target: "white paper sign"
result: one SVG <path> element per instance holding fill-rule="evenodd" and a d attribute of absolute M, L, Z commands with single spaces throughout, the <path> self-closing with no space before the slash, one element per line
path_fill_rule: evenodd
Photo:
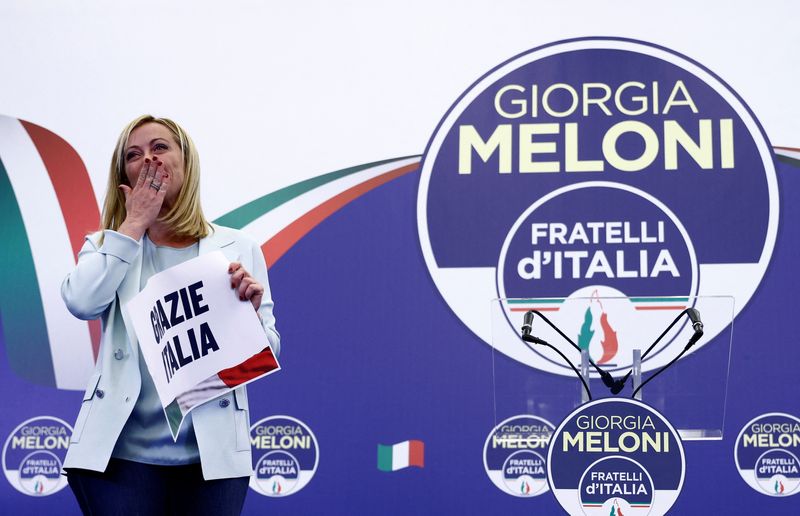
<path fill-rule="evenodd" d="M 237 386 L 279 369 L 272 353 L 258 317 L 250 301 L 240 301 L 237 291 L 232 289 L 228 272 L 229 262 L 220 250 L 195 258 L 152 276 L 144 289 L 125 306 L 139 342 L 139 348 L 151 375 L 174 437 L 187 413 L 194 407 Z M 258 362 L 259 374 L 220 374 L 221 371 Z M 252 373 L 253 367 L 245 368 Z"/>

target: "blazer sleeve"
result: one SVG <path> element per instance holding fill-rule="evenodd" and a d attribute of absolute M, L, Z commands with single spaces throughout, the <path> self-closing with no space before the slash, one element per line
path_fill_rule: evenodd
<path fill-rule="evenodd" d="M 96 319 L 102 315 L 115 298 L 117 290 L 121 284 L 132 262 L 140 252 L 141 243 L 123 234 L 110 230 L 105 230 L 102 245 L 98 245 L 100 232 L 87 236 L 84 244 L 78 255 L 78 261 L 76 267 L 64 280 L 61 287 L 61 294 L 69 311 L 78 318 L 85 320 Z"/>
<path fill-rule="evenodd" d="M 275 319 L 273 311 L 274 305 L 271 294 L 266 263 L 261 249 L 255 241 L 250 241 L 251 247 L 253 269 L 251 273 L 255 279 L 263 285 L 265 290 L 258 312 L 260 316 L 261 322 L 272 350 L 276 357 L 279 356 L 281 349 L 280 336 L 275 326 Z"/>

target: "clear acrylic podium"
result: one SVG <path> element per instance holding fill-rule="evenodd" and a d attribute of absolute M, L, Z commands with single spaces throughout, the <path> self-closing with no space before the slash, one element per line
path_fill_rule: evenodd
<path fill-rule="evenodd" d="M 642 388 L 636 397 L 662 413 L 679 432 L 683 440 L 717 440 L 723 437 L 731 349 L 734 300 L 732 296 L 662 297 L 601 297 L 596 294 L 588 297 L 507 299 L 496 299 L 491 302 L 493 407 L 495 425 L 512 416 L 527 414 L 544 418 L 556 426 L 573 409 L 588 400 L 581 381 L 557 353 L 545 346 L 523 342 L 521 335 L 524 314 L 531 310 L 535 311 L 530 333 L 557 347 L 584 376 L 594 399 L 614 396 L 587 360 L 591 360 L 618 380 L 632 371 L 619 397 L 631 397 L 634 389 L 680 353 L 695 332 L 691 322 L 685 314 L 665 333 L 666 328 L 687 308 L 696 308 L 702 316 L 704 335 L 684 356 Z M 545 317 L 575 343 L 580 352 L 547 323 Z M 663 332 L 663 337 L 650 352 L 642 356 Z M 637 379 L 635 372 L 637 366 L 641 366 L 641 377 Z"/>

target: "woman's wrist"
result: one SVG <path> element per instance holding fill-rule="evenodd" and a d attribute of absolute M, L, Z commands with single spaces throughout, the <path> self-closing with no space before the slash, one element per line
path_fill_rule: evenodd
<path fill-rule="evenodd" d="M 141 239 L 146 231 L 147 228 L 142 224 L 126 219 L 120 226 L 117 230 L 118 232 L 130 237 L 137 241 Z"/>

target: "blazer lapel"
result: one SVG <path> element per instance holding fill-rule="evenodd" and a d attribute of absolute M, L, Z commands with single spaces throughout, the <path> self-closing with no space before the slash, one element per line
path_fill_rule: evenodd
<path fill-rule="evenodd" d="M 130 351 L 134 357 L 138 358 L 138 349 L 136 336 L 126 308 L 127 303 L 140 291 L 140 286 L 142 262 L 142 254 L 141 250 L 129 267 L 128 273 L 126 275 L 117 291 L 117 300 L 123 319 L 131 347 Z"/>
<path fill-rule="evenodd" d="M 234 243 L 234 239 L 224 231 L 220 231 L 218 226 L 212 224 L 212 232 L 207 237 L 200 240 L 198 254 L 203 255 L 218 250 L 223 250 L 226 256 L 230 260 L 234 260 L 238 257 L 229 256 L 229 254 L 226 250 L 230 245 Z"/>

